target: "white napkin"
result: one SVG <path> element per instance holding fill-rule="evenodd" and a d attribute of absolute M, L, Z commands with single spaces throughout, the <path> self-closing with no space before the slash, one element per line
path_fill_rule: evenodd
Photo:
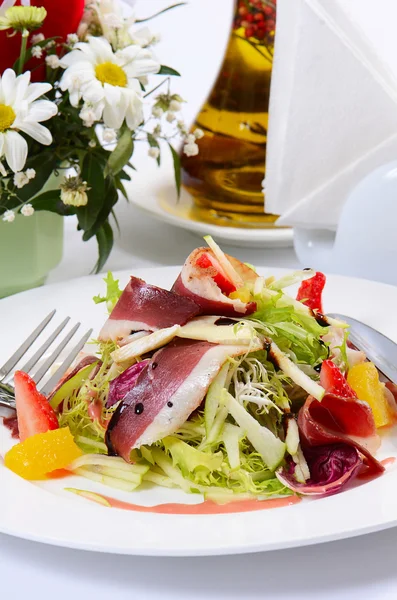
<path fill-rule="evenodd" d="M 279 0 L 277 4 L 278 13 L 276 43 L 270 106 L 270 118 L 268 136 L 266 180 L 266 211 L 282 215 L 276 224 L 315 228 L 336 229 L 341 209 L 349 193 L 362 178 L 375 168 L 397 157 L 397 81 L 340 2 L 335 0 Z"/>

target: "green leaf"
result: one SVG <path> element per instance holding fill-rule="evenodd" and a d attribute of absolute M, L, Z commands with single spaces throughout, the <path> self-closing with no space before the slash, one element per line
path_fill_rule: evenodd
<path fill-rule="evenodd" d="M 131 131 L 127 128 L 126 128 L 119 139 L 117 146 L 110 154 L 105 170 L 105 176 L 109 175 L 117 175 L 129 161 L 133 153 L 134 145 Z"/>
<path fill-rule="evenodd" d="M 170 143 L 168 141 L 169 148 L 170 148 L 173 160 L 175 181 L 177 190 L 177 195 L 178 199 L 180 198 L 181 180 L 181 163 L 179 155 Z"/>
<path fill-rule="evenodd" d="M 64 216 L 68 216 L 75 213 L 75 208 L 65 205 L 62 201 L 60 195 L 60 190 L 50 190 L 39 195 L 32 199 L 31 203 L 35 210 L 39 211 L 43 210 L 56 213 Z"/>
<path fill-rule="evenodd" d="M 94 269 L 94 273 L 99 273 L 105 264 L 109 256 L 113 246 L 113 232 L 108 220 L 97 230 L 96 235 L 98 246 L 98 259 Z"/>
<path fill-rule="evenodd" d="M 131 180 L 131 176 L 124 170 L 122 170 L 119 175 L 119 179 L 122 180 L 132 181 Z"/>
<path fill-rule="evenodd" d="M 164 9 L 148 17 L 136 20 L 136 23 L 140 23 L 148 21 L 174 8 L 185 5 L 188 3 L 186 2 L 179 2 Z"/>
<path fill-rule="evenodd" d="M 97 217 L 95 221 L 90 229 L 86 230 L 83 236 L 83 241 L 87 241 L 97 233 L 98 229 L 104 225 L 108 218 L 114 206 L 118 200 L 118 194 L 117 190 L 115 186 L 115 182 L 111 178 L 107 178 L 105 182 L 105 187 L 104 200 L 100 211 L 97 215 Z"/>
<path fill-rule="evenodd" d="M 155 74 L 162 75 L 167 75 L 176 76 L 180 76 L 180 73 L 174 69 L 170 67 L 163 65 L 161 65 L 161 67 L 159 71 Z"/>
<path fill-rule="evenodd" d="M 83 181 L 86 181 L 90 189 L 87 190 L 88 200 L 87 205 L 77 208 L 76 212 L 80 227 L 85 231 L 91 229 L 96 221 L 105 201 L 105 182 L 102 168 L 97 158 L 92 153 L 87 153 L 84 159 L 81 177 Z"/>

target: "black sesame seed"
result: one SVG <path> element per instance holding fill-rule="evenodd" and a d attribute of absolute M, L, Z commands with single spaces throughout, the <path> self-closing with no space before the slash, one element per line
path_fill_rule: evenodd
<path fill-rule="evenodd" d="M 322 364 L 320 363 L 321 364 L 316 365 L 313 367 L 316 372 L 321 372 Z"/>
<path fill-rule="evenodd" d="M 313 269 L 307 267 L 307 268 L 302 269 L 305 271 L 310 271 Z"/>
<path fill-rule="evenodd" d="M 152 369 L 154 370 L 158 365 L 158 363 L 157 362 L 153 362 L 152 365 Z"/>
<path fill-rule="evenodd" d="M 168 401 L 167 404 L 168 407 L 171 408 L 173 407 L 173 403 L 170 401 Z"/>
<path fill-rule="evenodd" d="M 144 409 L 144 407 L 142 403 L 137 403 L 135 407 L 135 414 L 139 415 L 139 414 L 143 413 Z"/>

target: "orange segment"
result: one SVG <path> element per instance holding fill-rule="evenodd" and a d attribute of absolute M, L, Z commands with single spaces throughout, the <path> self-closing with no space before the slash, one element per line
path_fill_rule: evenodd
<path fill-rule="evenodd" d="M 379 374 L 374 364 L 370 362 L 365 362 L 354 366 L 350 369 L 347 378 L 348 383 L 356 393 L 359 399 L 368 403 L 372 410 L 375 422 L 377 428 L 388 425 L 392 422 L 392 417 L 388 402 L 384 392 L 384 386 L 379 379 Z"/>
<path fill-rule="evenodd" d="M 40 479 L 44 478 L 46 474 L 56 470 L 65 468 L 74 460 L 82 455 L 81 451 L 75 443 L 72 435 L 68 427 L 37 434 L 28 438 L 23 442 L 17 444 L 8 451 L 5 456 L 5 466 L 23 478 L 31 480 Z"/>

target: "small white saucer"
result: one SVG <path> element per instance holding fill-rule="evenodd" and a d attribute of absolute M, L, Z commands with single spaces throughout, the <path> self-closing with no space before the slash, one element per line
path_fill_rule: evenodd
<path fill-rule="evenodd" d="M 286 247 L 293 246 L 293 233 L 291 228 L 237 228 L 217 225 L 196 220 L 192 216 L 194 204 L 192 198 L 188 192 L 182 188 L 179 202 L 177 198 L 172 166 L 168 161 L 164 159 L 164 165 L 159 168 L 149 165 L 140 165 L 138 171 L 132 173 L 133 181 L 125 186 L 128 193 L 130 203 L 157 219 L 170 224 L 193 232 L 200 236 L 210 234 L 220 243 L 225 243 L 231 246 L 252 248 Z M 163 157 L 167 153 L 163 152 Z"/>

